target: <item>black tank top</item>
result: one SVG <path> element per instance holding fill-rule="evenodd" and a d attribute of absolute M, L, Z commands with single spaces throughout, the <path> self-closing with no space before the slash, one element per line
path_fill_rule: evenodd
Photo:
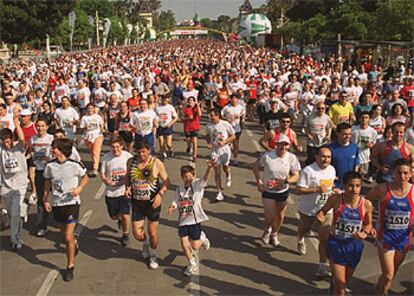
<path fill-rule="evenodd" d="M 150 201 L 152 202 L 155 196 L 159 191 L 162 185 L 159 177 L 155 178 L 153 175 L 153 170 L 155 161 L 155 157 L 152 157 L 145 168 L 141 169 L 138 168 L 138 162 L 136 157 L 134 157 L 131 164 L 130 174 L 129 176 L 131 184 L 132 202 Z"/>

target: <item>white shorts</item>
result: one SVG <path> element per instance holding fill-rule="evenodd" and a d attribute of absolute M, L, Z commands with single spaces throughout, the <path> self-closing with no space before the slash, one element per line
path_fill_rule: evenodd
<path fill-rule="evenodd" d="M 216 152 L 212 152 L 211 157 L 211 159 L 215 161 L 216 165 L 224 165 L 226 166 L 230 164 L 231 156 L 231 150 L 227 151 L 218 153 Z"/>

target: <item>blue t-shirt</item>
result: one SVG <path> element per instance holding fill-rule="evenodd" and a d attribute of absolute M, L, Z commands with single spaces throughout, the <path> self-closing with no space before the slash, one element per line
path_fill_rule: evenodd
<path fill-rule="evenodd" d="M 338 180 L 335 180 L 335 186 L 339 188 L 343 189 L 342 184 L 342 179 L 346 172 L 350 171 L 354 171 L 356 166 L 360 164 L 359 159 L 359 149 L 357 144 L 351 142 L 348 146 L 343 146 L 336 141 L 328 145 L 332 153 L 332 159 L 331 164 L 336 170 L 336 175 L 338 178 Z"/>

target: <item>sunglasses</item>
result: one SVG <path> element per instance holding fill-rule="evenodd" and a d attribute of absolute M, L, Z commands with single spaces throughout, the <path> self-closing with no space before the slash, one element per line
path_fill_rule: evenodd
<path fill-rule="evenodd" d="M 323 107 L 319 107 L 316 109 L 321 110 L 325 110 L 325 108 Z"/>
<path fill-rule="evenodd" d="M 288 121 L 283 120 L 280 122 L 285 123 L 290 123 L 292 121 L 286 120 Z"/>

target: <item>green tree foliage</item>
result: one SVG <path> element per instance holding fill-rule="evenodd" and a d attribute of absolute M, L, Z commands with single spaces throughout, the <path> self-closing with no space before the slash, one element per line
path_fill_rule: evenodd
<path fill-rule="evenodd" d="M 83 0 L 78 3 L 80 4 L 79 5 L 80 9 L 84 11 L 87 15 L 90 15 L 95 16 L 96 12 L 97 11 L 100 18 L 108 18 L 114 15 L 114 2 L 106 0 Z"/>
<path fill-rule="evenodd" d="M 175 27 L 176 25 L 175 13 L 170 10 L 166 10 L 168 11 L 161 11 L 161 12 L 157 17 L 155 26 L 157 31 L 159 32 L 171 29 Z"/>
<path fill-rule="evenodd" d="M 76 3 L 75 1 L 47 0 L 27 0 L 23 1 L 7 0 L 0 0 L 0 21 L 1 39 L 6 42 L 13 43 L 23 43 L 23 42 L 35 39 L 44 39 L 47 33 L 52 36 L 56 34 L 59 25 L 67 14 L 72 10 Z"/>

